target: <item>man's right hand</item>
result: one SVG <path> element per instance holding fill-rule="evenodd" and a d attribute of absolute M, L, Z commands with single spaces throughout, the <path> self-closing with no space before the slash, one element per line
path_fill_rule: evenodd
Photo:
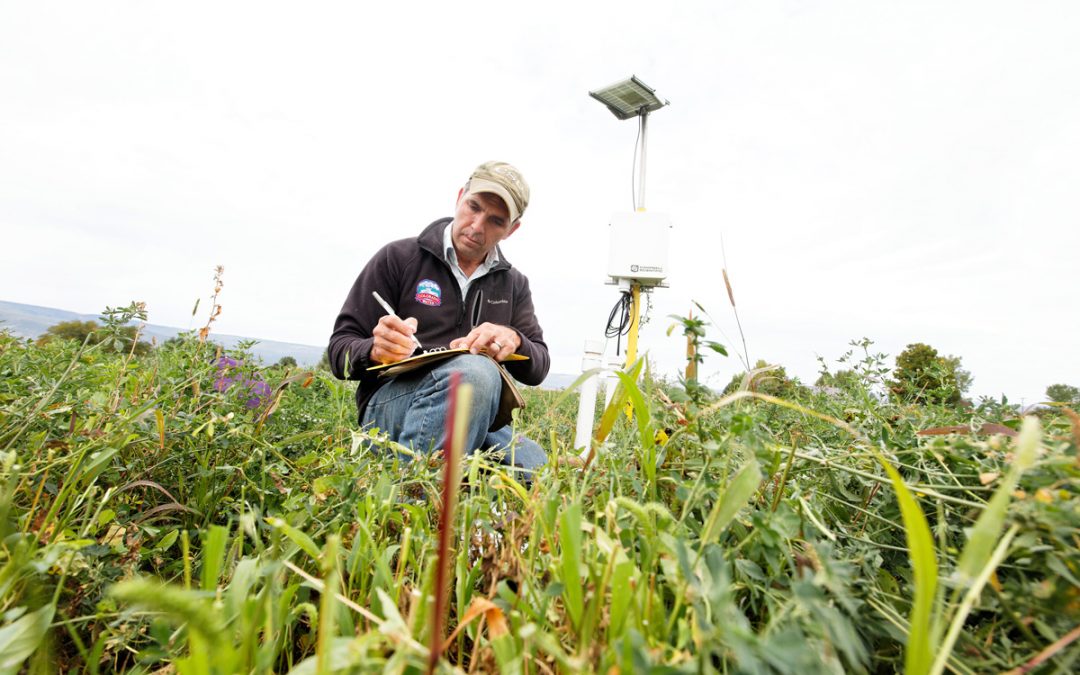
<path fill-rule="evenodd" d="M 374 342 L 371 350 L 371 360 L 381 364 L 395 363 L 411 356 L 416 348 L 416 344 L 412 337 L 417 329 L 417 320 L 411 317 L 404 320 L 394 316 L 385 315 L 379 321 L 373 331 Z"/>

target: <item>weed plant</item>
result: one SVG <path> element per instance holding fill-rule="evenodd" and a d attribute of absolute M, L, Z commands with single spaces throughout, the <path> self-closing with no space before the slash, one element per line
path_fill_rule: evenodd
<path fill-rule="evenodd" d="M 260 366 L 244 349 L 225 354 L 193 332 L 141 356 L 114 348 L 120 341 L 32 343 L 0 332 L 0 672 L 123 672 L 232 673 L 425 672 L 434 648 L 439 672 L 758 673 L 998 672 L 1021 668 L 1073 673 L 1080 652 L 1080 472 L 1077 455 L 1080 421 L 1063 412 L 1024 422 L 1005 405 L 966 411 L 938 406 L 898 406 L 881 395 L 882 360 L 863 343 L 844 365 L 858 374 L 825 391 L 799 387 L 789 400 L 746 390 L 721 398 L 694 380 L 665 385 L 631 370 L 599 422 L 592 457 L 583 464 L 572 445 L 576 394 L 530 390 L 517 427 L 546 446 L 552 460 L 529 487 L 480 453 L 466 458 L 455 519 L 440 523 L 442 458 L 422 456 L 411 462 L 377 432 L 356 429 L 353 387 L 323 372 Z M 438 543 L 441 526 L 452 528 L 447 641 L 432 633 Z M 139 315 L 134 307 L 110 315 L 114 328 Z"/>

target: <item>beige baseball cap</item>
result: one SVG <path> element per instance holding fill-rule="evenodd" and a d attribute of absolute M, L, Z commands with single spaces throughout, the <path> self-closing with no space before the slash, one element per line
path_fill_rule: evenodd
<path fill-rule="evenodd" d="M 469 194 L 484 193 L 490 193 L 499 196 L 508 207 L 511 223 L 518 221 L 528 205 L 530 194 L 529 186 L 525 181 L 518 169 L 507 163 L 496 161 L 488 161 L 477 167 L 469 178 L 468 189 Z"/>

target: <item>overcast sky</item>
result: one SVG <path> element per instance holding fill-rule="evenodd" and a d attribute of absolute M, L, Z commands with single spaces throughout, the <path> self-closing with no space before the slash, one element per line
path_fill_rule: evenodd
<path fill-rule="evenodd" d="M 891 359 L 909 343 L 924 342 L 961 358 L 974 377 L 973 393 L 1035 403 L 1055 381 L 1080 385 L 1080 204 L 1080 2 L 642 2 L 180 3 L 124 2 L 25 3 L 0 0 L 0 299 L 91 313 L 135 300 L 146 301 L 154 324 L 201 326 L 216 264 L 226 267 L 219 332 L 324 346 L 350 283 L 376 249 L 452 212 L 456 191 L 479 162 L 497 158 L 518 165 L 532 186 L 532 201 L 520 228 L 502 247 L 507 258 L 528 275 L 557 373 L 579 370 L 583 340 L 600 337 L 617 293 L 605 283 L 609 216 L 630 209 L 635 122 L 620 122 L 586 93 L 635 73 L 672 104 L 650 117 L 646 200 L 649 210 L 669 214 L 673 222 L 669 288 L 655 291 L 641 339 L 658 371 L 673 374 L 682 366 L 683 340 L 664 336 L 672 315 L 700 302 L 717 322 L 709 337 L 742 349 L 722 281 L 721 235 L 751 359 L 781 363 L 806 382 L 817 378 L 817 355 L 833 362 L 853 339 L 868 337 Z M 709 383 L 720 387 L 741 368 L 734 354 L 706 362 Z"/>

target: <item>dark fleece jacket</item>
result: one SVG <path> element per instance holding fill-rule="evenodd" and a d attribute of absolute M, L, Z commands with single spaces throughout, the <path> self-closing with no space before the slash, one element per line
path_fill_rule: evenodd
<path fill-rule="evenodd" d="M 514 378 L 527 385 L 539 385 L 548 372 L 550 361 L 542 330 L 536 318 L 527 277 L 510 265 L 499 248 L 499 262 L 490 272 L 472 283 L 465 300 L 443 252 L 443 232 L 453 219 L 445 217 L 430 224 L 418 237 L 394 241 L 377 252 L 361 272 L 351 289 L 337 318 L 328 346 L 328 354 L 332 372 L 337 378 L 359 380 L 356 396 L 358 411 L 361 416 L 369 397 L 388 380 L 366 370 L 375 364 L 370 359 L 373 338 L 372 331 L 385 312 L 372 295 L 373 290 L 388 301 L 402 318 L 415 317 L 418 322 L 417 337 L 425 349 L 448 345 L 454 339 L 465 336 L 473 327 L 485 322 L 508 326 L 515 329 L 522 341 L 517 353 L 528 356 L 529 360 L 503 363 Z"/>

